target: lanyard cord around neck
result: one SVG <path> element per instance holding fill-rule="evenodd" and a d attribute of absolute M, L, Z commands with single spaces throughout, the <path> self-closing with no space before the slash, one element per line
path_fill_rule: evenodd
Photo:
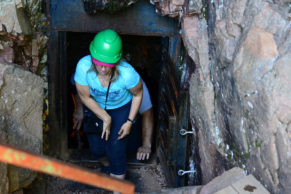
<path fill-rule="evenodd" d="M 114 72 L 112 72 L 111 75 L 108 87 L 106 95 L 105 106 L 104 110 L 105 109 L 106 110 L 107 103 L 108 93 L 109 95 L 109 90 L 113 76 Z M 95 65 L 94 65 L 95 71 L 96 69 L 96 73 L 97 75 L 97 70 Z M 92 64 L 94 64 L 93 62 L 92 60 Z"/>
<path fill-rule="evenodd" d="M 109 84 L 107 90 L 105 104 L 105 111 L 106 109 L 107 103 L 108 93 L 109 95 L 109 90 L 111 83 L 113 75 L 113 72 L 110 78 Z"/>

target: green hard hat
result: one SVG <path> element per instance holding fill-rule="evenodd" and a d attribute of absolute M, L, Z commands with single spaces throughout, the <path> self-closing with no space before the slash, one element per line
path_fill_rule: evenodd
<path fill-rule="evenodd" d="M 119 61 L 122 55 L 122 43 L 121 39 L 117 33 L 114 30 L 108 29 L 98 33 L 94 38 L 90 45 L 89 49 L 92 57 L 97 60 L 106 63 L 115 63 Z"/>

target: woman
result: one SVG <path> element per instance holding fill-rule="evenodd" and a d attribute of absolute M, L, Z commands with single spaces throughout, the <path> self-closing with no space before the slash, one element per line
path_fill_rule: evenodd
<path fill-rule="evenodd" d="M 87 134 L 88 139 L 91 152 L 101 157 L 106 154 L 109 160 L 109 165 L 110 175 L 124 180 L 126 169 L 126 146 L 127 136 L 130 132 L 134 120 L 138 112 L 141 103 L 143 92 L 142 83 L 140 77 L 131 65 L 124 61 L 120 60 L 122 55 L 121 51 L 122 47 L 121 39 L 115 31 L 108 29 L 98 33 L 90 44 L 90 55 L 84 57 L 78 62 L 74 78 L 79 96 L 83 103 L 87 107 L 99 118 L 103 121 L 103 127 L 101 135 L 95 134 Z"/>

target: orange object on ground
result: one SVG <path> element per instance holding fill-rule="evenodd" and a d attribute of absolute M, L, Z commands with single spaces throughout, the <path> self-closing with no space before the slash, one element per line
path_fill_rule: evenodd
<path fill-rule="evenodd" d="M 56 160 L 50 159 L 46 157 L 33 154 L 8 146 L 0 144 L 0 161 L 6 163 L 24 168 L 26 168 L 44 173 L 55 176 L 67 179 L 101 188 L 113 191 L 117 191 L 126 194 L 134 194 L 135 189 L 135 185 L 127 181 L 118 179 L 99 173 L 94 173 L 89 170 L 73 165 L 64 163 Z"/>

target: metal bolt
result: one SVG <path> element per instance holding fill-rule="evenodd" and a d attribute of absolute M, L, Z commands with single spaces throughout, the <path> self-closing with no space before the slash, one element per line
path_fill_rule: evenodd
<path fill-rule="evenodd" d="M 181 176 L 182 176 L 189 173 L 195 173 L 195 171 L 193 170 L 185 171 L 180 169 L 178 172 L 178 175 Z"/>
<path fill-rule="evenodd" d="M 188 131 L 184 129 L 181 129 L 180 131 L 180 135 L 185 136 L 183 135 L 189 134 L 193 134 L 195 132 L 193 131 Z"/>

